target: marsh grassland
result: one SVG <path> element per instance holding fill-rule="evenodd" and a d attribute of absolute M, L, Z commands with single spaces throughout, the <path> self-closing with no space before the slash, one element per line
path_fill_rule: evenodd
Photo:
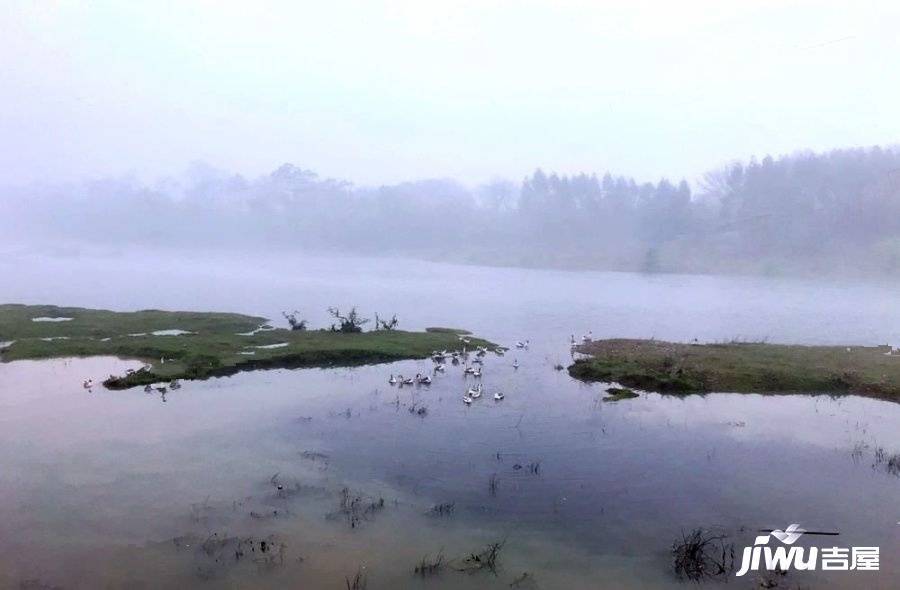
<path fill-rule="evenodd" d="M 575 350 L 589 357 L 576 359 L 568 370 L 573 377 L 586 381 L 616 382 L 626 386 L 664 393 L 683 394 L 712 392 L 771 393 L 848 393 L 893 400 L 900 400 L 900 355 L 891 354 L 891 346 L 848 347 L 844 346 L 809 346 L 737 342 L 706 344 L 687 344 L 652 340 L 610 339 L 597 341 L 579 346 Z"/>
<path fill-rule="evenodd" d="M 125 312 L 54 306 L 6 304 L 0 306 L 0 352 L 3 361 L 68 357 L 113 356 L 143 360 L 149 364 L 146 368 L 121 376 L 112 376 L 103 383 L 110 389 L 119 389 L 177 379 L 201 379 L 255 369 L 348 366 L 428 357 L 435 350 L 457 350 L 465 346 L 460 337 L 466 331 L 432 327 L 422 332 L 384 330 L 350 333 L 328 330 L 293 330 L 272 327 L 266 318 L 229 313 L 148 310 Z M 466 336 L 469 347 L 494 345 L 484 340 Z"/>

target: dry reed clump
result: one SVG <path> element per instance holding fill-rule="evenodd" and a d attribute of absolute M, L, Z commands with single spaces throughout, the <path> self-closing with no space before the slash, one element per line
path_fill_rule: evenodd
<path fill-rule="evenodd" d="M 672 549 L 674 571 L 679 578 L 697 582 L 710 578 L 714 578 L 727 575 L 733 568 L 734 562 L 734 544 L 725 543 L 726 535 L 713 534 L 701 528 L 696 528 L 688 535 L 682 534 L 682 539 L 674 541 Z"/>

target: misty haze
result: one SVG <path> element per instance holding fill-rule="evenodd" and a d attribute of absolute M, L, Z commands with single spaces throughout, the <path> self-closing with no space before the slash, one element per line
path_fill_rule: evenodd
<path fill-rule="evenodd" d="M 471 188 L 450 179 L 429 179 L 375 187 L 356 187 L 347 181 L 319 178 L 315 172 L 285 163 L 267 175 L 251 178 L 195 163 L 182 175 L 145 185 L 133 177 L 99 179 L 80 183 L 7 189 L 5 197 L 4 233 L 14 251 L 93 247 L 113 252 L 124 246 L 172 250 L 258 251 L 263 257 L 274 251 L 396 256 L 490 265 L 660 272 L 897 277 L 900 269 L 900 154 L 892 148 L 876 148 L 837 150 L 825 154 L 805 153 L 732 164 L 704 173 L 694 189 L 685 179 L 644 182 L 610 173 L 581 173 L 570 176 L 537 170 L 520 181 L 498 180 Z"/>
<path fill-rule="evenodd" d="M 0 590 L 127 588 L 561 589 L 578 588 L 895 588 L 900 586 L 900 436 L 900 86 L 890 67 L 900 47 L 900 9 L 889 2 L 591 2 L 579 0 L 420 2 L 80 2 L 6 2 L 0 25 Z"/>

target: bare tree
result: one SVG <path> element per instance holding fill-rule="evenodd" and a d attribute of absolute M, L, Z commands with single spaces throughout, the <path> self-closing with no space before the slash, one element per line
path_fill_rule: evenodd
<path fill-rule="evenodd" d="M 332 325 L 330 330 L 343 333 L 359 333 L 363 331 L 361 327 L 370 321 L 368 318 L 362 318 L 358 313 L 356 307 L 351 308 L 351 310 L 346 316 L 341 314 L 339 308 L 335 307 L 329 307 L 327 312 L 340 322 L 340 326 Z"/>
<path fill-rule="evenodd" d="M 299 312 L 296 310 L 290 313 L 282 312 L 284 316 L 288 322 L 292 330 L 297 331 L 305 331 L 307 328 L 307 320 L 303 319 L 299 319 Z"/>

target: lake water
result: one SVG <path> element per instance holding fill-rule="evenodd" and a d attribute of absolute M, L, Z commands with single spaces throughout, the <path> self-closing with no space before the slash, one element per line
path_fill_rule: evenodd
<path fill-rule="evenodd" d="M 0 588 L 345 588 L 345 578 L 363 572 L 370 588 L 507 588 L 528 572 L 517 588 L 667 588 L 681 584 L 671 571 L 670 548 L 680 534 L 699 526 L 727 534 L 739 554 L 761 528 L 783 528 L 794 521 L 811 530 L 839 531 L 839 537 L 802 537 L 800 545 L 881 547 L 880 572 L 793 572 L 777 579 L 780 588 L 895 588 L 900 586 L 900 479 L 875 463 L 875 448 L 900 453 L 900 404 L 854 397 L 713 394 L 680 398 L 643 393 L 639 399 L 603 403 L 605 384 L 580 384 L 552 366 L 570 363 L 568 337 L 593 330 L 594 336 L 848 344 L 900 343 L 900 286 L 749 278 L 561 272 L 458 266 L 398 260 L 284 257 L 259 261 L 244 257 L 127 254 L 77 257 L 8 253 L 0 261 L 0 301 L 130 309 L 153 308 L 246 312 L 278 319 L 295 308 L 316 327 L 326 325 L 329 304 L 399 318 L 403 329 L 443 325 L 466 328 L 501 345 L 529 338 L 531 347 L 485 358 L 484 387 L 507 394 L 502 403 L 483 398 L 467 408 L 460 400 L 467 384 L 460 368 L 452 366 L 429 387 L 391 387 L 387 375 L 430 371 L 430 361 L 329 370 L 264 371 L 186 384 L 165 394 L 81 388 L 84 378 L 99 379 L 138 363 L 98 358 L 0 364 Z M 423 556 L 443 553 L 449 563 L 496 541 L 505 541 L 495 572 L 462 573 L 449 566 L 434 577 L 415 577 L 413 569 Z M 753 574 L 728 580 L 729 587 L 757 588 L 761 581 Z M 360 506 L 352 518 L 340 510 L 344 490 Z M 452 513 L 437 517 L 429 512 L 441 503 L 453 503 Z"/>

